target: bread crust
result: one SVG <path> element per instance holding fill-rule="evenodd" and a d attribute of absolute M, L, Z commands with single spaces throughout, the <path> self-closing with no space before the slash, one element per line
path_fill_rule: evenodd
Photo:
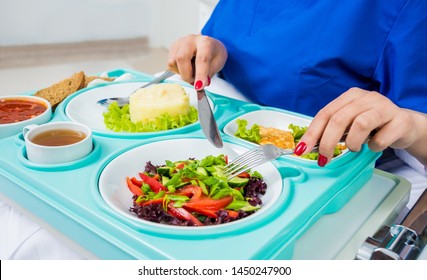
<path fill-rule="evenodd" d="M 46 88 L 40 90 L 35 93 L 35 96 L 41 97 L 47 99 L 51 103 L 52 109 L 55 109 L 58 104 L 63 101 L 66 97 L 75 92 L 83 88 L 84 86 L 85 75 L 83 71 L 81 71 L 74 74 L 69 78 L 65 79 Z"/>
<path fill-rule="evenodd" d="M 74 74 L 70 77 L 54 84 L 46 88 L 37 91 L 34 95 L 43 98 L 49 101 L 51 105 L 53 110 L 67 97 L 73 93 L 88 86 L 90 82 L 96 79 L 102 79 L 106 81 L 114 81 L 114 78 L 110 77 L 105 77 L 91 76 L 85 75 L 84 71 L 81 71 Z"/>

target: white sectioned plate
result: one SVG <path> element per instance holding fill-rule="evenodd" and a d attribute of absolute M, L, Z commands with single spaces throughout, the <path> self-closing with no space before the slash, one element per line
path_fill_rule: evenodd
<path fill-rule="evenodd" d="M 235 136 L 238 126 L 235 120 L 243 119 L 248 121 L 247 129 L 253 126 L 251 125 L 257 124 L 266 127 L 270 127 L 279 129 L 287 131 L 292 131 L 288 128 L 290 124 L 301 126 L 301 127 L 310 125 L 311 119 L 302 117 L 297 115 L 289 114 L 282 112 L 275 111 L 269 110 L 257 110 L 239 116 L 235 118 L 225 125 L 224 130 L 223 128 L 224 133 L 230 136 L 239 141 L 243 141 L 249 143 L 253 145 L 258 145 L 256 144 L 242 139 Z M 341 154 L 333 159 L 337 158 L 343 155 L 348 152 L 348 149 L 344 149 Z M 307 161 L 308 159 L 297 157 L 295 157 L 301 160 Z"/>
<path fill-rule="evenodd" d="M 284 113 L 275 111 L 265 110 L 259 110 L 257 111 L 253 111 L 242 115 L 230 121 L 224 128 L 224 133 L 237 139 L 251 143 L 245 140 L 238 138 L 234 135 L 236 132 L 238 127 L 236 121 L 238 119 L 243 119 L 248 121 L 248 128 L 255 124 L 257 124 L 266 127 L 271 127 L 288 131 L 292 131 L 287 127 L 291 124 L 302 126 L 308 126 L 311 120 L 294 115 Z"/>
<path fill-rule="evenodd" d="M 76 96 L 70 100 L 66 107 L 65 112 L 68 118 L 69 118 L 73 121 L 81 123 L 86 125 L 96 132 L 110 133 L 125 134 L 129 134 L 129 132 L 115 132 L 107 129 L 104 123 L 103 112 L 107 111 L 107 107 L 102 106 L 96 103 L 98 100 L 111 97 L 127 97 L 138 88 L 147 83 L 145 82 L 130 82 L 128 83 L 108 84 L 108 85 L 97 87 L 86 91 Z M 187 93 L 190 99 L 190 105 L 197 108 L 197 98 L 196 91 L 190 87 L 182 86 Z M 188 125 L 190 126 L 194 125 L 198 122 Z M 148 132 L 140 132 L 145 134 Z M 130 133 L 134 135 L 138 133 Z M 161 132 L 167 132 L 166 130 Z"/>
<path fill-rule="evenodd" d="M 105 167 L 100 176 L 98 183 L 100 193 L 106 204 L 119 213 L 124 216 L 135 221 L 155 227 L 165 228 L 170 228 L 175 226 L 159 224 L 138 218 L 134 213 L 129 212 L 129 209 L 132 205 L 132 194 L 129 190 L 126 183 L 126 176 L 131 177 L 138 176 L 138 172 L 143 172 L 145 167 L 145 163 L 149 161 L 155 165 L 160 165 L 165 164 L 165 160 L 176 161 L 190 158 L 201 159 L 209 155 L 216 156 L 222 154 L 228 155 L 230 160 L 247 150 L 247 148 L 226 142 L 223 148 L 219 149 L 215 147 L 205 139 L 177 139 L 154 142 L 134 148 L 116 157 Z M 282 178 L 277 168 L 271 163 L 265 163 L 253 169 L 262 174 L 267 185 L 267 192 L 262 198 L 263 204 L 262 208 L 250 216 L 228 224 L 218 225 L 214 227 L 219 227 L 243 222 L 258 216 L 271 207 L 283 191 L 283 183 Z M 187 230 L 187 227 L 180 227 L 180 230 Z"/>

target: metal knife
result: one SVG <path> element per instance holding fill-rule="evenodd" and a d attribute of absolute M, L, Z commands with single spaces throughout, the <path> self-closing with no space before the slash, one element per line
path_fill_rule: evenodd
<path fill-rule="evenodd" d="M 220 135 L 214 116 L 205 92 L 202 88 L 201 90 L 197 91 L 198 107 L 198 111 L 199 121 L 204 134 L 211 143 L 218 148 L 223 148 L 223 142 Z"/>

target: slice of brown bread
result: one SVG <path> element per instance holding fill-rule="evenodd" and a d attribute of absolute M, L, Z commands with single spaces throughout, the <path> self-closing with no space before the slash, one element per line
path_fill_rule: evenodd
<path fill-rule="evenodd" d="M 84 87 L 85 81 L 85 75 L 83 71 L 74 74 L 69 78 L 65 79 L 46 88 L 40 90 L 35 93 L 35 95 L 46 99 L 51 103 L 52 109 L 55 109 L 58 104 L 63 101 L 66 97 L 80 89 Z"/>

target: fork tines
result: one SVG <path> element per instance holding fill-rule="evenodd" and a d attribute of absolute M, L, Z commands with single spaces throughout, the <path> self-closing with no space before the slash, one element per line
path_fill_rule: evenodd
<path fill-rule="evenodd" d="M 224 175 L 229 179 L 262 163 L 265 159 L 262 145 L 245 153 L 240 156 L 228 164 L 224 169 Z"/>

